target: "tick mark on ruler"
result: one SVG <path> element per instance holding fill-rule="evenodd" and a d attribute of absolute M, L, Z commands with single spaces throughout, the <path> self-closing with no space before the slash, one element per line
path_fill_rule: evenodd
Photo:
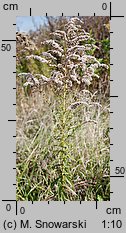
<path fill-rule="evenodd" d="M 7 120 L 10 122 L 16 122 L 16 120 Z"/>
<path fill-rule="evenodd" d="M 16 216 L 17 214 L 17 200 L 16 202 Z"/>
<path fill-rule="evenodd" d="M 124 178 L 124 176 L 109 176 L 112 178 Z"/>
<path fill-rule="evenodd" d="M 16 90 L 16 88 L 13 88 L 13 90 Z"/>
<path fill-rule="evenodd" d="M 115 160 L 110 160 L 110 162 L 113 162 Z"/>
<path fill-rule="evenodd" d="M 30 17 L 31 15 L 31 7 L 30 9 Z"/>
<path fill-rule="evenodd" d="M 3 200 L 1 201 L 10 202 L 16 202 L 16 200 Z"/>
<path fill-rule="evenodd" d="M 124 16 L 111 16 L 111 18 L 117 18 L 115 17 L 120 18 L 118 17 L 123 18 L 124 18 Z"/>
<path fill-rule="evenodd" d="M 110 194 L 113 194 L 115 192 L 110 192 Z"/>
<path fill-rule="evenodd" d="M 46 15 L 47 16 L 48 16 L 47 12 Z"/>
<path fill-rule="evenodd" d="M 14 74 L 16 74 L 15 70 L 13 73 Z"/>
<path fill-rule="evenodd" d="M 12 56 L 15 58 L 16 58 L 16 56 Z"/>
<path fill-rule="evenodd" d="M 118 96 L 110 96 L 110 98 L 118 98 Z"/>
<path fill-rule="evenodd" d="M 98 209 L 98 201 L 96 199 L 96 209 Z"/>
<path fill-rule="evenodd" d="M 110 1 L 110 21 L 111 19 L 112 9 L 112 5 Z"/>
<path fill-rule="evenodd" d="M 4 42 L 16 42 L 16 40 L 1 40 Z"/>
<path fill-rule="evenodd" d="M 13 26 L 16 26 L 16 24 L 13 24 Z"/>
<path fill-rule="evenodd" d="M 78 17 L 80 15 L 78 12 Z"/>
<path fill-rule="evenodd" d="M 96 16 L 96 13 L 94 13 L 94 16 Z"/>
<path fill-rule="evenodd" d="M 62 15 L 63 17 L 63 12 Z"/>
<path fill-rule="evenodd" d="M 49 200 L 48 203 L 49 204 L 50 204 Z"/>
<path fill-rule="evenodd" d="M 121 18 L 125 16 L 113 16 L 112 13 L 112 2 L 110 2 L 110 20 L 113 18 L 117 18 L 121 17 Z"/>

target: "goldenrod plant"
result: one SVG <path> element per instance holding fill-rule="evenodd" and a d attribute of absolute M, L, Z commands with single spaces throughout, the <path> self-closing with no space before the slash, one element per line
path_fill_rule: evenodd
<path fill-rule="evenodd" d="M 29 111 L 22 110 L 28 114 L 25 121 L 21 124 L 19 118 L 17 124 L 19 124 L 18 129 L 19 141 L 21 136 L 25 134 L 25 137 L 20 144 L 17 137 L 17 149 L 19 152 L 19 162 L 17 159 L 17 181 L 18 185 L 17 192 L 17 200 L 54 200 L 58 201 L 75 200 L 95 200 L 97 195 L 103 200 L 109 200 L 109 136 L 108 132 L 109 124 L 109 104 L 103 106 L 97 100 L 97 92 L 91 93 L 89 87 L 93 79 L 100 79 L 100 71 L 105 72 L 109 68 L 108 64 L 103 64 L 94 55 L 96 49 L 100 49 L 96 45 L 94 39 L 83 29 L 83 22 L 77 17 L 72 17 L 64 26 L 64 30 L 57 30 L 51 34 L 51 39 L 42 42 L 43 50 L 40 54 L 32 54 L 25 57 L 29 65 L 34 59 L 41 64 L 45 64 L 48 70 L 47 75 L 43 73 L 27 72 L 19 73 L 18 78 L 22 78 L 24 88 L 36 89 L 36 93 L 28 98 Z M 20 128 L 20 127 L 22 127 L 22 134 Z"/>

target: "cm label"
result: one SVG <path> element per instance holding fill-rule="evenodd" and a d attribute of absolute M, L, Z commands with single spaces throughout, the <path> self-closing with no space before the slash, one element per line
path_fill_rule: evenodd
<path fill-rule="evenodd" d="M 7 3 L 3 5 L 3 9 L 7 11 L 7 10 L 12 11 L 18 10 L 18 4 L 9 4 Z"/>

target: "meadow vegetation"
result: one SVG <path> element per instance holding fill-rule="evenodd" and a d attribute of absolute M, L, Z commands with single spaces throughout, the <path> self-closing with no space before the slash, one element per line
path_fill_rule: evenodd
<path fill-rule="evenodd" d="M 110 169 L 109 164 L 110 158 L 109 119 L 110 115 L 109 86 L 109 80 L 110 76 L 109 71 L 109 32 L 106 26 L 109 22 L 109 17 L 75 17 L 71 18 L 61 17 L 56 18 L 48 17 L 48 24 L 39 29 L 35 32 L 30 32 L 29 36 L 21 35 L 25 43 L 20 42 L 18 37 L 17 46 L 17 127 L 16 139 L 17 167 L 17 200 L 40 201 L 80 201 L 92 201 L 97 200 L 102 201 L 106 201 L 110 199 Z M 100 32 L 96 30 L 100 27 Z"/>

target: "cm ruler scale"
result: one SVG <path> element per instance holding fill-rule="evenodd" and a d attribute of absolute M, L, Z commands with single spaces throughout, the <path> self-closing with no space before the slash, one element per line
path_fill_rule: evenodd
<path fill-rule="evenodd" d="M 93 230 L 99 232 L 126 232 L 126 218 L 125 195 L 126 195 L 125 180 L 126 161 L 125 154 L 125 132 L 126 128 L 125 119 L 126 115 L 125 106 L 125 100 L 126 96 L 125 87 L 125 42 L 126 38 L 125 27 L 125 12 L 126 6 L 125 1 L 116 2 L 114 1 L 90 1 L 86 2 L 82 1 L 77 2 L 67 1 L 59 2 L 54 0 L 52 4 L 50 1 L 43 2 L 39 1 L 35 2 L 16 1 L 12 2 L 1 1 L 0 6 L 1 32 L 0 39 L 1 81 L 1 126 L 1 141 L 1 180 L 0 203 L 0 214 L 1 232 L 7 231 L 9 232 L 14 230 L 18 232 L 27 231 L 35 232 L 39 231 L 48 232 L 92 232 Z M 15 60 L 16 56 L 16 41 L 15 37 L 16 29 L 16 16 L 36 16 L 34 15 L 53 16 L 110 16 L 110 75 L 110 128 L 110 166 L 111 170 L 110 177 L 110 201 L 99 201 L 96 195 L 96 201 L 55 201 L 38 202 L 36 201 L 16 201 L 16 132 L 16 82 L 15 80 L 16 72 L 15 68 L 16 64 Z"/>

